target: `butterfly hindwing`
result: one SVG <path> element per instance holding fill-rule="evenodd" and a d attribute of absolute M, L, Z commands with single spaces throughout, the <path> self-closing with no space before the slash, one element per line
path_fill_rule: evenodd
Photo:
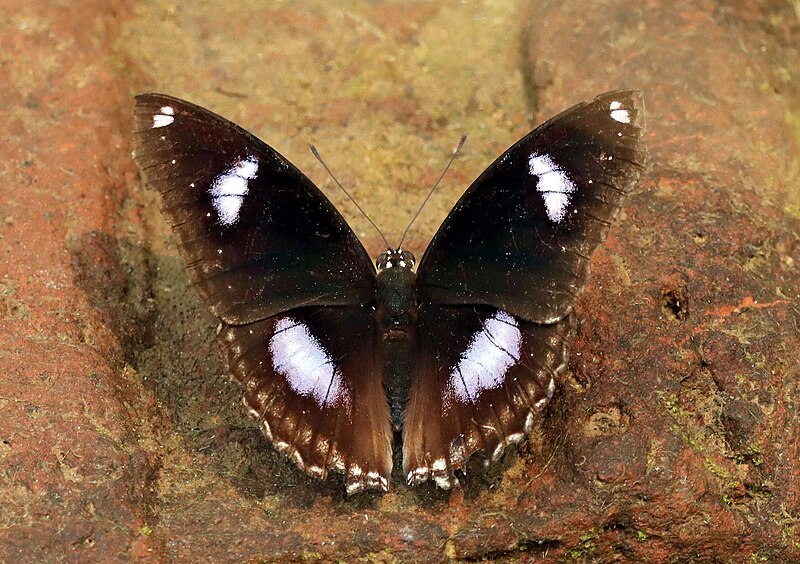
<path fill-rule="evenodd" d="M 290 311 L 269 319 L 242 326 L 226 326 L 218 336 L 228 354 L 229 368 L 244 387 L 244 403 L 249 412 L 260 422 L 261 428 L 277 449 L 286 454 L 302 469 L 314 477 L 325 478 L 331 469 L 345 474 L 348 493 L 369 489 L 387 490 L 392 464 L 392 448 L 388 406 L 382 378 L 383 366 L 378 355 L 370 307 L 325 307 L 314 306 Z"/>
<path fill-rule="evenodd" d="M 439 487 L 448 488 L 456 483 L 455 471 L 464 470 L 469 457 L 477 451 L 483 451 L 489 460 L 497 460 L 507 445 L 520 441 L 529 434 L 536 417 L 540 415 L 553 395 L 557 376 L 566 366 L 568 351 L 567 342 L 573 330 L 574 319 L 571 315 L 557 323 L 546 325 L 524 321 L 505 311 L 489 306 L 438 306 L 430 304 L 420 309 L 418 333 L 419 354 L 416 361 L 403 431 L 404 474 L 411 485 L 434 479 Z"/>

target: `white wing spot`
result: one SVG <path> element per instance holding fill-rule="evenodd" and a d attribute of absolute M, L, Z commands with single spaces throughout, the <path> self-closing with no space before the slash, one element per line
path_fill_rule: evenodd
<path fill-rule="evenodd" d="M 261 427 L 262 431 L 267 438 L 267 439 L 271 441 L 273 440 L 273 436 L 270 425 L 269 424 L 266 420 L 267 419 L 262 419 L 261 422 Z"/>
<path fill-rule="evenodd" d="M 321 407 L 328 407 L 349 401 L 349 394 L 343 383 L 342 374 L 334 366 L 330 355 L 321 344 L 311 333 L 305 324 L 295 319 L 286 317 L 278 320 L 275 326 L 275 332 L 268 343 L 275 371 L 284 377 L 292 390 L 301 395 L 310 397 Z"/>
<path fill-rule="evenodd" d="M 208 191 L 212 197 L 212 204 L 222 225 L 230 226 L 238 222 L 240 209 L 246 196 L 249 192 L 248 181 L 254 179 L 258 170 L 258 162 L 255 157 L 251 156 L 240 161 L 223 173 L 215 178 Z"/>
<path fill-rule="evenodd" d="M 160 113 L 153 116 L 153 124 L 152 128 L 158 128 L 167 126 L 174 122 L 174 109 L 170 106 L 164 106 L 159 109 Z"/>
<path fill-rule="evenodd" d="M 519 443 L 524 439 L 524 435 L 525 434 L 517 432 L 519 433 L 514 433 L 507 436 L 506 439 L 507 443 L 511 444 L 512 443 Z"/>
<path fill-rule="evenodd" d="M 565 171 L 559 168 L 549 155 L 539 155 L 534 153 L 529 158 L 529 170 L 531 175 L 536 176 L 539 180 L 536 189 L 542 194 L 548 218 L 555 223 L 560 223 L 566 215 L 566 211 L 576 187 Z"/>
<path fill-rule="evenodd" d="M 612 101 L 609 106 L 610 110 L 610 115 L 612 119 L 621 123 L 630 123 L 630 113 L 627 109 L 622 109 L 622 103 L 618 101 Z"/>
<path fill-rule="evenodd" d="M 245 405 L 246 408 L 251 417 L 252 417 L 257 420 L 261 418 L 261 413 L 257 410 L 249 406 L 243 398 Z"/>
<path fill-rule="evenodd" d="M 484 323 L 484 327 L 473 335 L 468 347 L 459 360 L 458 365 L 451 370 L 450 379 L 450 386 L 454 394 L 461 402 L 474 403 L 482 391 L 494 389 L 502 385 L 509 369 L 519 362 L 522 342 L 522 336 L 515 317 L 503 311 L 498 311 Z"/>

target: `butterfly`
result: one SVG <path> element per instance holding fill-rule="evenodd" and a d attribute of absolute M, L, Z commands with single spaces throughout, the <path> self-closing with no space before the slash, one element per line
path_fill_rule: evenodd
<path fill-rule="evenodd" d="M 146 182 L 161 194 L 163 213 L 171 224 L 194 286 L 221 323 L 218 338 L 233 376 L 243 387 L 243 403 L 274 447 L 310 475 L 324 479 L 332 471 L 344 474 L 348 495 L 368 489 L 388 491 L 393 464 L 401 464 L 409 486 L 432 480 L 445 490 L 458 484 L 473 453 L 483 451 L 487 464 L 528 435 L 554 395 L 559 374 L 567 367 L 569 339 L 574 327 L 573 304 L 587 282 L 589 258 L 602 241 L 643 170 L 644 107 L 640 92 L 620 89 L 576 105 L 536 128 L 508 149 L 473 182 L 447 216 L 419 262 L 407 250 L 388 248 L 374 263 L 345 220 L 320 190 L 281 154 L 239 126 L 197 105 L 163 94 L 149 93 L 136 96 L 134 157 Z"/>

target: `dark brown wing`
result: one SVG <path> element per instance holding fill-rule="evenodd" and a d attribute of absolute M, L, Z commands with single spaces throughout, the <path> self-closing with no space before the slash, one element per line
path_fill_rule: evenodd
<path fill-rule="evenodd" d="M 375 271 L 370 258 L 339 212 L 311 181 L 272 148 L 233 123 L 196 105 L 162 94 L 144 94 L 136 97 L 135 158 L 149 185 L 162 193 L 163 212 L 173 227 L 193 281 L 215 315 L 227 323 L 240 324 L 263 319 L 292 308 L 315 304 L 359 304 L 374 299 Z"/>
<path fill-rule="evenodd" d="M 504 447 L 525 437 L 553 394 L 558 373 L 566 366 L 573 303 L 586 284 L 590 256 L 602 241 L 643 169 L 644 155 L 640 139 L 645 121 L 641 95 L 634 91 L 615 91 L 569 109 L 541 125 L 509 149 L 480 176 L 457 203 L 433 239 L 420 264 L 418 278 L 420 325 L 417 335 L 418 350 L 404 423 L 404 469 L 411 484 L 434 478 L 441 487 L 450 487 L 472 453 L 483 449 L 490 458 L 497 458 Z"/>
<path fill-rule="evenodd" d="M 519 442 L 528 435 L 534 422 L 547 405 L 555 390 L 557 376 L 566 366 L 568 351 L 567 341 L 572 331 L 572 315 L 555 324 L 545 325 L 524 321 L 504 311 L 487 306 L 442 306 L 428 305 L 420 311 L 418 334 L 419 352 L 403 428 L 404 474 L 411 485 L 434 479 L 439 487 L 448 488 L 455 484 L 455 470 L 464 471 L 467 460 L 476 451 L 484 451 L 490 460 L 497 460 L 508 444 Z"/>
<path fill-rule="evenodd" d="M 137 96 L 135 158 L 149 184 L 161 193 L 164 213 L 172 225 L 193 281 L 214 314 L 224 321 L 219 336 L 233 374 L 245 387 L 245 403 L 277 450 L 288 454 L 300 468 L 314 476 L 325 477 L 331 469 L 345 473 L 349 493 L 368 488 L 387 490 L 392 461 L 390 420 L 383 384 L 383 363 L 377 360 L 371 305 L 375 299 L 375 270 L 365 250 L 344 220 L 322 193 L 298 170 L 272 148 L 234 124 L 196 105 L 158 93 Z"/>
<path fill-rule="evenodd" d="M 314 477 L 325 478 L 331 469 L 345 474 L 348 494 L 367 489 L 387 490 L 392 466 L 390 416 L 382 379 L 382 364 L 376 355 L 375 334 L 370 307 L 312 307 L 294 310 L 269 319 L 241 326 L 225 326 L 218 337 L 227 353 L 230 369 L 245 388 L 244 403 L 278 451 L 285 453 L 303 470 Z"/>
<path fill-rule="evenodd" d="M 639 142 L 645 121 L 641 93 L 634 91 L 619 91 L 608 93 L 569 109 L 541 125 L 505 152 L 472 184 L 452 210 L 430 244 L 420 263 L 417 280 L 420 292 L 438 304 L 486 304 L 508 311 L 526 320 L 547 323 L 560 319 L 568 313 L 587 280 L 589 256 L 603 240 L 625 197 L 637 181 L 644 165 L 644 153 Z"/>

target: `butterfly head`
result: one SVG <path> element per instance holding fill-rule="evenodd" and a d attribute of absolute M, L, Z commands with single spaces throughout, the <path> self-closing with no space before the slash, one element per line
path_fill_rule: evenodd
<path fill-rule="evenodd" d="M 400 248 L 396 249 L 389 248 L 389 249 L 380 255 L 376 262 L 376 265 L 379 271 L 382 271 L 393 268 L 402 268 L 411 269 L 415 266 L 416 260 L 413 254 Z"/>

